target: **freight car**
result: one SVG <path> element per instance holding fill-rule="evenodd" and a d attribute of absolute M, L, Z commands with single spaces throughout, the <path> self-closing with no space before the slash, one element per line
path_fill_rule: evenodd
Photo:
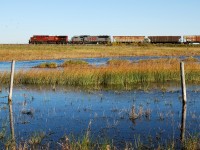
<path fill-rule="evenodd" d="M 150 43 L 171 43 L 176 44 L 181 43 L 181 36 L 148 36 L 148 39 L 150 39 Z"/>
<path fill-rule="evenodd" d="M 145 40 L 145 36 L 113 36 L 113 41 L 117 43 L 143 43 Z"/>
<path fill-rule="evenodd" d="M 76 36 L 72 37 L 71 42 L 73 44 L 106 44 L 111 43 L 111 39 L 110 36 L 106 35 L 100 36 L 92 36 L 86 35 L 82 35 L 80 36 Z"/>
<path fill-rule="evenodd" d="M 56 36 L 40 35 L 34 35 L 34 36 L 30 38 L 29 43 L 30 44 L 67 44 L 68 42 L 68 36 Z"/>
<path fill-rule="evenodd" d="M 188 36 L 183 36 L 183 40 L 185 41 L 182 41 L 186 44 L 200 43 L 200 35 L 192 35 Z"/>

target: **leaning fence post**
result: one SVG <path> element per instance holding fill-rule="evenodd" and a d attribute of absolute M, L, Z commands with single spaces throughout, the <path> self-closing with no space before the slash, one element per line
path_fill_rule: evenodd
<path fill-rule="evenodd" d="M 10 81 L 9 94 L 8 100 L 11 101 L 12 101 L 12 97 L 13 85 L 14 77 L 14 73 L 15 61 L 14 60 L 12 61 L 11 72 Z"/>
<path fill-rule="evenodd" d="M 186 96 L 186 90 L 185 77 L 184 66 L 184 62 L 181 62 L 180 64 L 181 76 L 181 80 L 182 94 L 182 99 L 184 105 L 187 101 Z"/>

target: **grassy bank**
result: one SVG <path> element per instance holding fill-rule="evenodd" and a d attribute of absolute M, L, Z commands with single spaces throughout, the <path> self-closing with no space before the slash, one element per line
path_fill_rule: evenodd
<path fill-rule="evenodd" d="M 73 58 L 77 58 L 100 57 L 123 56 L 191 56 L 200 55 L 200 46 L 176 45 L 122 45 L 113 46 L 97 45 L 74 45 L 76 46 L 68 45 L 0 45 L 0 61 L 21 60 L 25 60 L 48 59 L 52 59 Z"/>
<path fill-rule="evenodd" d="M 46 85 L 57 85 L 80 86 L 91 86 L 95 87 L 104 86 L 104 87 L 111 86 L 109 87 L 116 86 L 128 87 L 130 86 L 139 84 L 158 83 L 166 83 L 169 81 L 180 82 L 180 61 L 177 59 L 159 59 L 157 60 L 145 60 L 137 62 L 121 61 L 114 60 L 109 62 L 107 66 L 97 67 L 91 66 L 86 64 L 82 65 L 82 64 L 67 63 L 66 67 L 64 67 L 57 69 L 34 69 L 27 71 L 20 71 L 15 74 L 15 78 L 14 80 L 15 84 L 23 84 Z M 189 58 L 185 61 L 186 82 L 195 83 L 200 83 L 200 64 L 196 62 L 198 60 Z M 0 83 L 9 83 L 9 72 L 4 73 L 0 73 Z"/>
<path fill-rule="evenodd" d="M 200 142 L 198 136 L 191 136 L 188 138 L 186 138 L 183 142 L 176 140 L 173 139 L 169 141 L 169 140 L 164 143 L 156 142 L 152 144 L 151 142 L 149 143 L 143 143 L 140 139 L 140 137 L 136 137 L 134 142 L 129 142 L 121 141 L 125 143 L 126 143 L 124 147 L 120 147 L 121 150 L 135 150 L 133 149 L 140 150 L 152 149 L 161 150 L 174 150 L 178 149 L 189 150 L 199 150 L 200 146 Z M 108 140 L 101 140 L 93 141 L 91 137 L 86 133 L 85 135 L 77 140 L 72 135 L 69 137 L 65 135 L 60 141 L 56 142 L 57 143 L 55 147 L 53 148 L 64 150 L 114 150 L 119 149 L 115 144 L 111 142 Z M 19 150 L 23 150 L 34 149 L 32 150 L 41 149 L 51 149 L 51 147 L 52 141 L 47 141 L 46 139 L 44 143 L 43 140 L 48 137 L 44 134 L 42 133 L 35 133 L 35 135 L 33 135 L 26 141 L 21 142 L 17 143 L 14 142 L 9 139 L 6 141 L 0 141 L 4 145 L 5 149 L 9 149 L 13 150 L 17 149 Z"/>

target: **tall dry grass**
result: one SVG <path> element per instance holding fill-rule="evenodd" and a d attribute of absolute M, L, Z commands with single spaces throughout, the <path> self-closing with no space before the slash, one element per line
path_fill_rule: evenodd
<path fill-rule="evenodd" d="M 68 64 L 68 66 L 64 68 L 56 69 L 34 69 L 27 71 L 20 71 L 15 74 L 15 84 L 35 84 L 46 85 L 51 84 L 56 85 L 83 86 L 115 86 L 119 85 L 123 87 L 129 86 L 137 84 L 160 83 L 165 83 L 169 81 L 173 81 L 176 82 L 180 81 L 180 61 L 177 59 L 160 59 L 156 60 L 145 60 L 133 63 L 125 61 L 121 61 L 117 62 L 116 61 L 110 62 L 107 66 L 97 67 L 87 65 L 77 64 L 76 66 Z M 186 82 L 200 83 L 200 63 L 191 61 L 186 63 L 185 62 Z M 0 73 L 0 83 L 9 83 L 9 73 Z"/>

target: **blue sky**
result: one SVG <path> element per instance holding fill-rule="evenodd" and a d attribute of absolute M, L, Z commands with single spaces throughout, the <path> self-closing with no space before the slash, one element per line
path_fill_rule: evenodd
<path fill-rule="evenodd" d="M 0 3 L 0 43 L 28 43 L 29 37 L 33 35 L 67 35 L 71 37 L 74 35 L 81 35 L 85 34 L 90 35 L 146 35 L 144 36 L 153 35 L 200 35 L 200 0 L 122 0 L 48 0 L 6 0 L 2 0 Z"/>

